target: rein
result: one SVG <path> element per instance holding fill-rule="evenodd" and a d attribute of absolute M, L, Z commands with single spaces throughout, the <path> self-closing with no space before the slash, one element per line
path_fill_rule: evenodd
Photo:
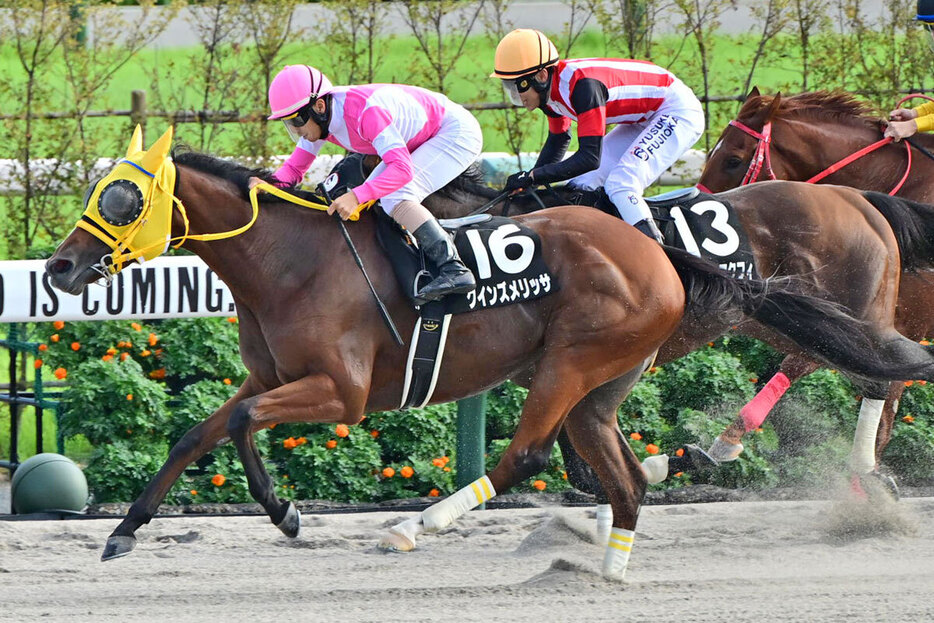
<path fill-rule="evenodd" d="M 733 120 L 728 123 L 758 141 L 754 155 L 740 185 L 745 186 L 758 180 L 764 165 L 767 179 L 772 180 L 777 179 L 771 166 L 770 152 L 772 121 L 764 123 L 762 132 L 757 132 L 737 120 Z M 891 137 L 886 137 L 847 156 L 805 181 L 807 183 L 816 183 L 829 176 L 857 160 L 894 141 Z M 906 139 L 905 143 L 907 162 L 905 171 L 901 178 L 888 194 L 892 197 L 901 189 L 910 174 L 912 165 L 912 146 L 934 160 L 934 155 L 919 147 L 911 141 Z M 914 97 L 922 97 L 934 101 L 934 99 L 918 94 L 912 94 L 900 99 L 896 106 Z M 696 186 L 701 191 L 710 193 L 711 191 L 701 184 Z"/>

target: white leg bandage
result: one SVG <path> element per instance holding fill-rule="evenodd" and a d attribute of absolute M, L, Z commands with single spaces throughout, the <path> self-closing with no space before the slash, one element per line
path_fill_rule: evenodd
<path fill-rule="evenodd" d="M 650 456 L 642 462 L 642 468 L 649 484 L 656 484 L 666 480 L 668 473 L 668 466 L 669 458 L 667 454 L 660 454 L 658 455 Z"/>
<path fill-rule="evenodd" d="M 598 504 L 596 510 L 597 529 L 596 533 L 597 539 L 596 543 L 599 545 L 605 545 L 608 541 L 612 529 L 613 517 L 613 513 L 611 505 L 607 504 Z"/>
<path fill-rule="evenodd" d="M 849 460 L 850 468 L 855 474 L 864 474 L 872 471 L 875 466 L 875 443 L 879 424 L 884 404 L 883 400 L 863 398 L 855 433 L 853 446 Z"/>
<path fill-rule="evenodd" d="M 602 573 L 605 578 L 619 581 L 623 580 L 630 555 L 635 535 L 634 531 L 614 527 L 611 532 L 603 563 Z"/>
<path fill-rule="evenodd" d="M 422 523 L 427 532 L 433 532 L 444 528 L 468 511 L 494 497 L 496 493 L 488 477 L 484 476 L 425 510 L 421 514 Z"/>

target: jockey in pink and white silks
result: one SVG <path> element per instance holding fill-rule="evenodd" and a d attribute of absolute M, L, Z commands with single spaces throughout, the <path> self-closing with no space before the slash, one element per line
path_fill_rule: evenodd
<path fill-rule="evenodd" d="M 643 197 L 644 190 L 680 158 L 703 135 L 704 119 L 701 105 L 692 91 L 668 70 L 646 61 L 608 58 L 559 59 L 555 46 L 539 30 L 517 29 L 506 35 L 496 47 L 493 76 L 500 79 L 512 102 L 529 110 L 541 109 L 548 119 L 549 133 L 534 168 L 514 174 L 507 179 L 505 190 L 516 190 L 534 185 L 567 180 L 568 186 L 590 191 L 603 187 L 612 205 L 606 209 L 661 243 L 661 236 Z M 577 124 L 578 151 L 569 158 L 563 159 L 571 139 L 570 128 L 573 121 Z M 617 126 L 607 133 L 609 125 Z"/>
<path fill-rule="evenodd" d="M 419 290 L 417 299 L 423 302 L 437 299 L 448 294 L 469 292 L 475 288 L 474 277 L 461 261 L 450 237 L 421 202 L 427 196 L 443 187 L 469 167 L 479 156 L 482 146 L 482 134 L 478 123 L 468 111 L 445 96 L 419 87 L 391 84 L 335 86 L 317 69 L 304 65 L 285 66 L 275 77 L 269 89 L 270 119 L 281 119 L 297 144 L 292 154 L 273 175 L 282 186 L 293 186 L 301 181 L 326 141 L 355 152 L 380 156 L 382 161 L 362 184 L 334 200 L 329 210 L 345 219 L 355 212 L 359 204 L 378 199 L 384 211 L 411 233 L 437 271 L 432 281 Z"/>

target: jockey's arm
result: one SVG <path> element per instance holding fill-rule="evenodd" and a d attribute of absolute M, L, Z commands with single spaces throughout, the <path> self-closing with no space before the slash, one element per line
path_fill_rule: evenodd
<path fill-rule="evenodd" d="M 597 80 L 586 78 L 577 82 L 570 98 L 570 102 L 577 116 L 578 150 L 573 156 L 562 161 L 535 167 L 531 173 L 535 183 L 546 183 L 570 179 L 599 167 L 603 138 L 606 126 L 606 106 L 608 95 L 607 87 Z M 556 129 L 552 124 L 552 119 L 548 119 L 552 135 Z M 566 120 L 565 131 L 571 124 Z"/>
<path fill-rule="evenodd" d="M 549 134 L 540 152 L 537 160 L 533 168 L 538 168 L 547 165 L 559 162 L 563 159 L 571 140 L 571 137 L 569 129 L 570 123 L 568 119 L 550 111 L 546 110 L 546 114 L 549 118 Z"/>
<path fill-rule="evenodd" d="M 287 160 L 274 172 L 272 176 L 278 182 L 273 182 L 275 186 L 284 187 L 292 187 L 298 185 L 303 180 L 304 176 L 316 158 L 317 151 L 321 147 L 305 141 L 306 145 L 299 144 L 295 148 L 293 152 Z"/>
<path fill-rule="evenodd" d="M 352 189 L 358 200 L 362 203 L 383 197 L 403 187 L 413 179 L 413 167 L 410 153 L 404 139 L 396 128 L 389 111 L 373 105 L 365 110 L 362 117 L 360 136 L 370 142 L 386 166 L 384 170 L 377 176 Z"/>
<path fill-rule="evenodd" d="M 915 120 L 917 126 L 917 130 L 925 132 L 934 130 L 934 102 L 926 102 L 926 103 L 912 109 L 917 113 Z"/>

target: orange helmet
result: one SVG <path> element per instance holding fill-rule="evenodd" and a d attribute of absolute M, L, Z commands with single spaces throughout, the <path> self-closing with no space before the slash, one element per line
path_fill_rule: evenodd
<path fill-rule="evenodd" d="M 557 63 L 559 57 L 556 47 L 544 34 L 537 30 L 531 29 L 516 29 L 505 36 L 498 45 L 495 52 L 494 72 L 489 76 L 506 80 L 512 80 L 535 73 L 542 69 Z"/>

